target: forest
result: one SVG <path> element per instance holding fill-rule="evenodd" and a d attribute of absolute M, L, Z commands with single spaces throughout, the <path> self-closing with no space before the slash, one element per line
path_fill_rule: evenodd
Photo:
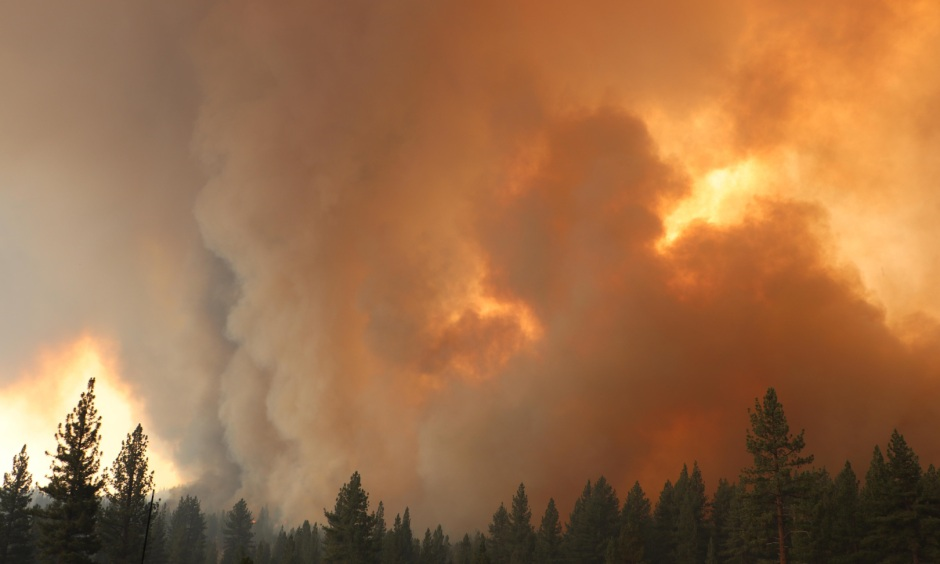
<path fill-rule="evenodd" d="M 101 469 L 100 436 L 101 418 L 95 410 L 94 378 L 56 434 L 58 445 L 52 459 L 48 484 L 35 488 L 25 447 L 14 457 L 12 471 L 5 474 L 0 492 L 0 564 L 37 562 L 62 563 L 298 564 L 319 563 L 387 564 L 680 563 L 849 563 L 940 562 L 940 474 L 932 464 L 924 468 L 902 434 L 894 429 L 884 450 L 876 445 L 863 481 L 848 462 L 835 474 L 813 466 L 813 456 L 805 451 L 804 431 L 793 433 L 773 387 L 749 409 L 750 425 L 743 442 L 753 461 L 733 482 L 723 478 L 709 497 L 698 463 L 682 467 L 675 481 L 667 480 L 654 502 L 637 481 L 622 499 L 603 475 L 588 482 L 564 521 L 552 498 L 540 517 L 533 517 L 524 484 L 520 484 L 508 504 L 500 504 L 485 530 L 452 535 L 441 528 L 413 531 L 410 512 L 386 517 L 382 501 L 372 506 L 358 471 L 340 487 L 334 508 L 312 525 L 309 520 L 289 529 L 275 525 L 266 506 L 255 513 L 242 498 L 226 512 L 204 511 L 197 496 L 184 495 L 172 505 L 153 500 L 154 476 L 148 465 L 148 438 L 139 424 L 128 436 L 110 468 Z"/>

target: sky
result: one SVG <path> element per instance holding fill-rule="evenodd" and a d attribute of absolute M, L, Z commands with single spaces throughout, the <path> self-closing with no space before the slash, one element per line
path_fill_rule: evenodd
<path fill-rule="evenodd" d="M 863 475 L 873 447 L 898 429 L 926 463 L 940 463 L 935 434 L 940 383 L 940 72 L 940 5 L 931 1 L 663 1 L 402 0 L 397 2 L 305 0 L 52 3 L 0 1 L 0 462 L 26 445 L 37 480 L 46 474 L 56 426 L 74 406 L 89 376 L 97 377 L 106 466 L 138 421 L 151 438 L 151 460 L 162 488 L 179 485 L 219 508 L 243 496 L 255 507 L 268 503 L 286 523 L 318 519 L 354 470 L 390 516 L 410 506 L 418 526 L 479 529 L 524 481 L 537 516 L 551 495 L 566 512 L 586 481 L 604 474 L 622 495 L 638 480 L 652 499 L 683 464 L 698 461 L 709 488 L 749 464 L 743 441 L 754 399 L 775 386 L 794 431 L 806 428 L 807 450 L 831 470 L 850 460 Z"/>

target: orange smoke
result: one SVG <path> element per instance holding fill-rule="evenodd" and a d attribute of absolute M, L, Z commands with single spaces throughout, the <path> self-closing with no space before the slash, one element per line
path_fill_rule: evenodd
<path fill-rule="evenodd" d="M 523 480 L 536 508 L 551 494 L 565 507 L 587 479 L 604 472 L 623 493 L 638 478 L 649 494 L 695 458 L 710 485 L 744 466 L 745 410 L 772 384 L 779 392 L 794 428 L 806 427 L 807 448 L 832 469 L 847 457 L 863 466 L 872 446 L 898 426 L 926 462 L 940 462 L 932 437 L 940 372 L 939 224 L 940 132 L 940 5 L 930 0 L 645 2 L 637 0 L 540 1 L 532 0 L 199 2 L 167 0 L 159 8 L 111 0 L 64 13 L 21 2 L 0 23 L 0 69 L 9 86 L 0 115 L 0 249 L 0 296 L 13 298 L 0 331 L 0 365 L 9 372 L 8 410 L 43 431 L 46 443 L 87 378 L 79 367 L 63 387 L 56 378 L 87 361 L 114 390 L 104 430 L 118 440 L 146 410 L 155 448 L 196 479 L 192 491 L 222 508 L 240 497 L 282 508 L 285 519 L 315 518 L 354 469 L 391 515 L 410 505 L 418 527 L 442 522 L 450 531 L 479 527 Z M 67 341 L 83 329 L 115 339 L 113 348 L 94 337 L 82 348 Z M 36 389 L 60 390 L 63 398 L 39 408 Z M 31 356 L 52 342 L 49 366 Z"/>
<path fill-rule="evenodd" d="M 937 391 L 936 296 L 924 291 L 936 277 L 936 159 L 922 158 L 940 147 L 940 76 L 928 67 L 938 46 L 940 16 L 934 3 L 872 0 L 846 5 L 795 2 L 649 3 L 597 1 L 588 3 L 457 2 L 444 5 L 290 2 L 273 7 L 247 3 L 219 6 L 206 18 L 197 48 L 206 103 L 199 125 L 200 155 L 217 166 L 196 207 L 207 245 L 230 263 L 242 289 L 227 326 L 238 351 L 223 378 L 223 421 L 234 457 L 245 473 L 241 491 L 258 499 L 282 498 L 290 516 L 327 504 L 336 485 L 357 468 L 393 512 L 408 502 L 423 519 L 476 527 L 522 479 L 536 500 L 575 495 L 583 481 L 604 472 L 625 490 L 636 478 L 654 492 L 686 462 L 698 459 L 708 480 L 735 476 L 742 465 L 746 410 L 768 385 L 779 389 L 793 421 L 827 465 L 862 459 L 895 426 L 902 426 L 928 461 L 940 455 L 927 441 L 935 411 L 922 400 Z M 282 487 L 297 481 L 311 487 L 284 497 Z"/>

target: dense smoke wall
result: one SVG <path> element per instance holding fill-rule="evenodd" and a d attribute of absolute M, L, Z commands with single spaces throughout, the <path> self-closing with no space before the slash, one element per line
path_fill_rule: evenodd
<path fill-rule="evenodd" d="M 940 462 L 933 435 L 940 368 L 938 217 L 940 213 L 940 77 L 933 66 L 940 44 L 940 15 L 934 2 L 645 2 L 418 1 L 235 1 L 58 7 L 2 2 L 0 66 L 8 86 L 0 110 L 0 252 L 6 324 L 0 325 L 0 374 L 6 382 L 43 347 L 88 331 L 116 342 L 123 377 L 145 404 L 155 433 L 176 445 L 175 458 L 194 491 L 219 508 L 240 497 L 277 507 L 283 520 L 316 519 L 355 469 L 392 516 L 409 504 L 419 527 L 441 522 L 452 531 L 482 526 L 523 480 L 539 513 L 551 494 L 566 511 L 586 480 L 605 473 L 622 494 L 638 479 L 651 496 L 687 462 L 698 460 L 710 485 L 746 466 L 747 407 L 770 386 L 776 386 L 794 429 L 806 428 L 808 449 L 832 469 L 849 457 L 863 473 L 873 445 L 898 427 L 925 461 Z"/>

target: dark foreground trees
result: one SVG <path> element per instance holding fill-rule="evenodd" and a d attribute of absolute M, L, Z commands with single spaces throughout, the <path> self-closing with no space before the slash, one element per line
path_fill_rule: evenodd
<path fill-rule="evenodd" d="M 32 518 L 29 507 L 32 497 L 32 477 L 28 470 L 28 457 L 25 444 L 19 454 L 14 457 L 12 473 L 4 473 L 3 485 L 0 491 L 0 564 L 26 562 L 32 561 L 33 553 L 31 534 Z"/>
<path fill-rule="evenodd" d="M 803 486 L 799 479 L 798 469 L 813 462 L 813 456 L 800 456 L 805 444 L 803 431 L 792 436 L 782 405 L 778 400 L 774 388 L 768 388 L 762 403 L 756 400 L 754 411 L 750 413 L 751 429 L 747 433 L 746 444 L 748 452 L 753 456 L 753 466 L 744 470 L 742 480 L 745 484 L 753 486 L 751 493 L 756 504 L 756 509 L 772 511 L 777 533 L 777 547 L 780 564 L 787 564 L 790 527 L 789 510 L 791 503 L 801 495 Z"/>
<path fill-rule="evenodd" d="M 324 511 L 327 523 L 325 527 L 325 562 L 342 562 L 352 564 L 365 564 L 373 562 L 376 557 L 375 550 L 375 533 L 376 517 L 369 514 L 369 506 L 368 495 L 362 487 L 359 473 L 354 471 L 348 483 L 342 486 L 336 500 L 334 511 Z"/>
<path fill-rule="evenodd" d="M 750 411 L 751 426 L 746 443 L 755 463 L 743 471 L 737 484 L 722 479 L 706 504 L 705 483 L 697 464 L 683 465 L 675 482 L 667 481 L 654 505 L 636 482 L 621 505 L 613 486 L 603 477 L 588 483 L 564 524 L 554 501 L 550 500 L 535 531 L 527 492 L 520 483 L 510 504 L 501 503 L 487 529 L 465 534 L 454 544 L 441 525 L 426 528 L 421 541 L 414 537 L 408 508 L 387 527 L 381 501 L 373 513 L 357 472 L 341 487 L 333 511 L 325 511 L 326 528 L 306 522 L 298 528 L 277 530 L 278 517 L 263 510 L 257 526 L 245 500 L 238 501 L 230 511 L 204 514 L 197 498 L 183 495 L 174 511 L 156 511 L 144 562 L 151 564 L 318 564 L 325 562 L 384 564 L 555 564 L 581 562 L 604 564 L 761 564 L 770 561 L 840 564 L 940 562 L 940 474 L 934 466 L 923 468 L 912 446 L 895 430 L 884 450 L 876 446 L 863 485 L 848 462 L 835 477 L 823 468 L 802 468 L 813 459 L 803 455 L 803 433 L 793 436 L 773 388 Z M 94 408 L 93 380 L 56 435 L 59 440 L 50 478 L 48 507 L 41 511 L 31 507 L 30 476 L 25 448 L 17 455 L 0 491 L 0 564 L 24 562 L 139 562 L 140 531 L 146 531 L 147 494 L 154 486 L 146 455 L 147 439 L 140 425 L 124 442 L 110 473 L 105 510 L 97 509 L 102 482 L 97 472 L 99 418 Z M 41 554 L 30 554 L 31 547 L 42 547 Z"/>
<path fill-rule="evenodd" d="M 100 529 L 102 544 L 107 562 L 120 563 L 127 563 L 139 561 L 141 555 L 148 522 L 148 515 L 151 509 L 149 498 L 154 486 L 153 472 L 149 470 L 149 460 L 147 455 L 148 437 L 143 432 L 142 426 L 138 424 L 134 431 L 128 435 L 121 445 L 121 449 L 113 464 L 108 480 L 106 497 L 107 503 L 102 512 Z"/>
<path fill-rule="evenodd" d="M 52 502 L 41 514 L 40 526 L 41 536 L 40 544 L 43 554 L 54 562 L 82 563 L 91 562 L 101 546 L 97 526 L 101 491 L 105 482 L 99 474 L 100 460 L 100 435 L 101 419 L 95 406 L 94 377 L 88 381 L 86 391 L 81 394 L 78 405 L 67 415 L 65 425 L 60 424 L 56 437 L 58 444 L 53 460 L 48 485 L 39 489 L 51 498 Z"/>
<path fill-rule="evenodd" d="M 251 556 L 254 546 L 252 529 L 253 523 L 253 517 L 244 499 L 240 499 L 226 515 L 223 527 L 223 542 L 224 550 L 222 560 L 223 564 L 236 564 Z"/>

